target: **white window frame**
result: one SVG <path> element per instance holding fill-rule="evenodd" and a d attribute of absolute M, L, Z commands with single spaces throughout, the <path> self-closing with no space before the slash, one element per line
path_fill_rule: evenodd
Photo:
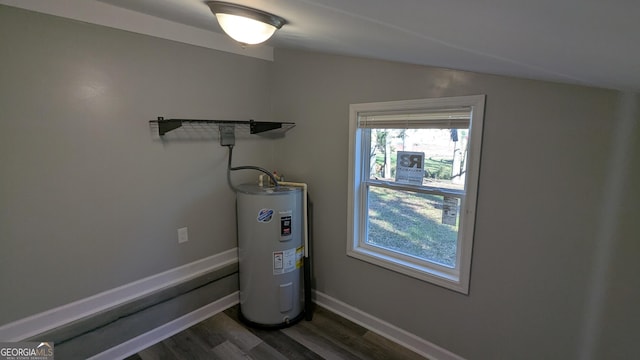
<path fill-rule="evenodd" d="M 407 275 L 468 295 L 474 231 L 477 194 L 483 126 L 485 95 L 467 96 L 356 104 L 350 104 L 349 149 L 348 227 L 347 255 Z M 369 161 L 369 155 L 363 153 L 363 141 L 370 141 L 365 128 L 359 126 L 360 116 L 369 116 L 377 114 L 427 112 L 461 108 L 470 110 L 469 130 L 469 144 L 465 188 L 462 192 L 456 259 L 456 263 L 453 268 L 396 252 L 366 243 L 367 233 L 368 209 L 367 200 L 369 176 L 363 169 L 369 167 L 362 164 Z M 401 186 L 395 185 L 394 190 Z"/>

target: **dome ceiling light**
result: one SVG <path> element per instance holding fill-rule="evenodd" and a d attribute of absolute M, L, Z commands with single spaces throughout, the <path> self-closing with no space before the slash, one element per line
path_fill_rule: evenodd
<path fill-rule="evenodd" d="M 267 40 L 274 34 L 276 30 L 281 28 L 286 22 L 283 18 L 263 11 L 240 5 L 225 2 L 215 1 L 207 1 L 206 3 L 214 14 L 223 30 L 233 39 L 243 44 L 253 45 L 261 43 Z"/>

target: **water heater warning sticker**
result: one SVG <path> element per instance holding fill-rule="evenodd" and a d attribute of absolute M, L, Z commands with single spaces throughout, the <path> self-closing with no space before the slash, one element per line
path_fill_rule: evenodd
<path fill-rule="evenodd" d="M 303 265 L 304 250 L 304 246 L 301 246 L 296 249 L 296 268 L 301 268 Z"/>
<path fill-rule="evenodd" d="M 288 273 L 295 270 L 297 261 L 296 254 L 296 249 L 295 248 L 289 249 L 283 251 L 279 251 L 273 252 L 273 274 L 275 275 Z"/>

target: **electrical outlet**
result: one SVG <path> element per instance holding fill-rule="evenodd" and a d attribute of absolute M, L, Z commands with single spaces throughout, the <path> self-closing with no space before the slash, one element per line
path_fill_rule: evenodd
<path fill-rule="evenodd" d="M 235 125 L 219 125 L 220 141 L 220 145 L 223 146 L 231 146 L 235 145 Z"/>
<path fill-rule="evenodd" d="M 178 243 L 183 243 L 188 241 L 188 228 L 186 227 L 182 227 L 184 228 L 180 228 L 177 230 L 178 234 Z"/>

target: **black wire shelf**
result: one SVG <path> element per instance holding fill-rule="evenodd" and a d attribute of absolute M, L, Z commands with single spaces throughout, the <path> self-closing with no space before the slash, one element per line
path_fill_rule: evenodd
<path fill-rule="evenodd" d="M 237 135 L 257 135 L 270 138 L 274 138 L 283 137 L 285 133 L 294 127 L 296 123 L 288 122 L 274 122 L 247 120 L 215 120 L 193 119 L 167 119 L 158 116 L 157 120 L 148 121 L 153 132 L 156 132 L 162 138 L 166 137 L 168 133 L 172 133 L 173 137 L 182 138 L 197 138 L 201 139 L 210 138 L 219 138 L 220 126 L 233 126 Z"/>

